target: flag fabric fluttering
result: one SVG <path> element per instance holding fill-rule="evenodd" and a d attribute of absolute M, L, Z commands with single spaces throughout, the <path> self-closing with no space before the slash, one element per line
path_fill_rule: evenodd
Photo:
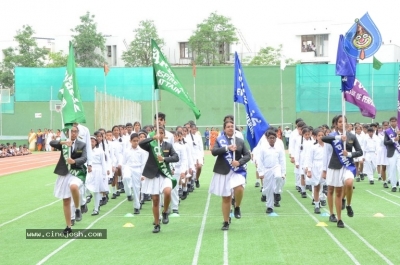
<path fill-rule="evenodd" d="M 373 101 L 359 80 L 355 79 L 355 81 L 354 85 L 352 89 L 348 91 L 345 91 L 344 96 L 346 101 L 359 107 L 362 116 L 367 117 L 374 119 L 376 115 L 376 108 L 373 102 Z"/>
<path fill-rule="evenodd" d="M 341 90 L 344 92 L 352 89 L 354 85 L 356 74 L 356 58 L 350 56 L 345 52 L 345 48 L 344 48 L 347 44 L 346 38 L 345 40 L 343 36 L 344 35 L 340 35 L 338 46 L 336 64 L 336 75 L 341 76 L 342 80 L 342 86 Z"/>
<path fill-rule="evenodd" d="M 67 63 L 67 67 L 64 80 L 63 81 L 61 89 L 59 90 L 58 97 L 62 102 L 62 107 L 61 111 L 64 125 L 65 128 L 70 128 L 73 123 L 85 123 L 86 121 L 84 110 L 80 95 L 76 74 L 74 52 L 73 46 L 71 42 L 69 44 L 69 54 Z"/>
<path fill-rule="evenodd" d="M 265 120 L 254 99 L 245 77 L 240 61 L 236 52 L 235 53 L 235 68 L 234 79 L 234 102 L 240 103 L 244 105 L 246 112 L 247 134 L 247 140 L 249 144 L 251 149 L 257 146 L 258 142 L 263 136 L 265 132 L 269 127 L 269 123 Z"/>
<path fill-rule="evenodd" d="M 110 71 L 109 67 L 105 62 L 104 65 L 104 74 L 106 77 L 109 71 Z"/>
<path fill-rule="evenodd" d="M 285 69 L 286 65 L 287 65 L 284 57 L 281 57 L 280 65 L 280 69 L 283 71 Z"/>
<path fill-rule="evenodd" d="M 384 63 L 381 63 L 374 55 L 373 58 L 373 68 L 377 70 L 381 70 L 380 69 L 383 64 Z"/>
<path fill-rule="evenodd" d="M 176 76 L 174 72 L 170 66 L 168 62 L 160 50 L 158 46 L 154 40 L 151 40 L 152 50 L 153 73 L 154 79 L 154 83 L 155 89 L 159 89 L 167 91 L 177 97 L 187 105 L 191 108 L 197 120 L 201 115 L 200 110 L 196 106 Z"/>
<path fill-rule="evenodd" d="M 400 128 L 400 67 L 399 69 L 398 85 L 398 95 L 397 110 L 397 118 L 398 128 Z"/>

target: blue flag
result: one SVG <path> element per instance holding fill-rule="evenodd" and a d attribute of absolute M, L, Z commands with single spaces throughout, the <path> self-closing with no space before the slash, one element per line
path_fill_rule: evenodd
<path fill-rule="evenodd" d="M 337 53 L 336 68 L 336 75 L 341 76 L 342 80 L 342 86 L 341 90 L 344 91 L 348 91 L 352 89 L 354 85 L 356 74 L 356 58 L 351 56 L 347 54 L 345 50 L 345 46 L 348 45 L 348 44 L 343 35 L 340 35 Z"/>
<path fill-rule="evenodd" d="M 382 38 L 379 30 L 367 12 L 366 14 L 359 19 L 356 19 L 353 25 L 345 35 L 345 39 L 346 39 L 348 43 L 345 47 L 346 52 L 351 56 L 362 60 L 369 57 L 374 55 L 378 51 L 380 47 L 382 42 Z"/>
<path fill-rule="evenodd" d="M 247 132 L 247 140 L 252 150 L 263 136 L 265 132 L 269 127 L 268 122 L 264 118 L 255 101 L 253 97 L 250 89 L 245 78 L 243 70 L 240 61 L 236 52 L 235 53 L 235 68 L 234 95 L 234 102 L 240 103 L 244 105 L 246 110 Z"/>

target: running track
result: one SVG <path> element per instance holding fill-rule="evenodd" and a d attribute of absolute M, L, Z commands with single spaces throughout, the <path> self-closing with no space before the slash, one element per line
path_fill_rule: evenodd
<path fill-rule="evenodd" d="M 56 164 L 60 156 L 60 152 L 53 151 L 51 152 L 41 152 L 37 154 L 34 154 L 22 156 L 17 156 L 5 158 L 0 158 L 0 177 L 15 173 L 18 173 L 30 170 L 44 167 Z"/>

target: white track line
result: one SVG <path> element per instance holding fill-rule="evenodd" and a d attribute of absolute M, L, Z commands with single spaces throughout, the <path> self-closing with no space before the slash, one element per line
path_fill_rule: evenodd
<path fill-rule="evenodd" d="M 11 172 L 8 172 L 4 174 L 0 174 L 0 177 L 10 175 L 15 173 L 19 173 L 32 170 L 35 169 L 41 168 L 53 165 L 57 162 L 53 163 L 40 165 L 36 167 L 31 167 L 27 169 L 20 170 L 16 170 Z"/>
<path fill-rule="evenodd" d="M 65 247 L 71 243 L 76 239 L 74 238 L 68 241 L 52 252 L 44 258 L 37 263 L 37 265 L 40 265 L 47 261 L 50 258 L 56 254 L 60 251 Z M 97 219 L 94 221 L 87 227 L 84 230 L 89 229 L 96 223 L 120 206 L 123 203 L 128 199 L 125 199 L 119 203 L 114 207 L 108 211 L 108 212 L 103 215 L 102 215 Z"/>
<path fill-rule="evenodd" d="M 398 193 L 391 192 L 385 191 L 387 190 L 382 190 L 383 192 L 389 195 L 397 198 L 400 199 L 400 196 L 395 195 Z"/>
<path fill-rule="evenodd" d="M 392 203 L 398 206 L 400 206 L 400 204 L 386 198 L 376 194 L 368 190 L 365 191 L 377 197 Z"/>
<path fill-rule="evenodd" d="M 349 250 L 345 248 L 333 234 L 325 227 L 321 227 L 332 239 L 347 255 L 354 263 L 355 264 L 360 264 L 360 262 L 353 256 Z M 308 211 L 303 204 L 300 203 L 292 193 L 288 190 L 287 191 L 291 196 L 304 211 L 316 222 L 319 223 L 319 220 Z"/>
<path fill-rule="evenodd" d="M 223 262 L 224 260 L 223 264 L 225 265 L 228 265 L 228 231 L 224 231 L 224 249 Z"/>
<path fill-rule="evenodd" d="M 201 225 L 196 246 L 195 251 L 192 262 L 192 265 L 197 265 L 202 242 L 202 238 L 204 233 L 205 225 L 207 217 L 210 201 L 211 194 L 209 192 L 205 208 Z"/>
<path fill-rule="evenodd" d="M 4 223 L 0 224 L 0 228 L 1 227 L 5 225 L 15 221 L 29 214 L 44 208 L 52 205 L 62 200 L 60 199 L 51 203 L 40 207 L 26 213 L 11 220 Z"/>

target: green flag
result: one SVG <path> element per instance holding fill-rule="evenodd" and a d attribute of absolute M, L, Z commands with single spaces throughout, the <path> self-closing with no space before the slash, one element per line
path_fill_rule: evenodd
<path fill-rule="evenodd" d="M 151 40 L 153 59 L 152 57 L 153 67 L 153 72 L 155 89 L 159 89 L 167 91 L 171 93 L 177 97 L 181 100 L 192 109 L 197 120 L 200 116 L 200 110 L 196 106 L 189 96 L 187 92 L 183 87 L 180 82 L 177 78 L 175 74 L 154 40 Z"/>
<path fill-rule="evenodd" d="M 67 67 L 64 80 L 63 81 L 61 89 L 59 90 L 58 97 L 62 102 L 62 114 L 64 126 L 68 128 L 72 127 L 72 123 L 85 123 L 86 120 L 77 80 L 76 75 L 75 64 L 74 51 L 72 43 L 70 41 L 69 46 L 69 54 L 67 63 Z"/>
<path fill-rule="evenodd" d="M 373 56 L 373 68 L 377 70 L 379 70 L 383 64 L 377 59 L 375 58 L 377 57 Z"/>

